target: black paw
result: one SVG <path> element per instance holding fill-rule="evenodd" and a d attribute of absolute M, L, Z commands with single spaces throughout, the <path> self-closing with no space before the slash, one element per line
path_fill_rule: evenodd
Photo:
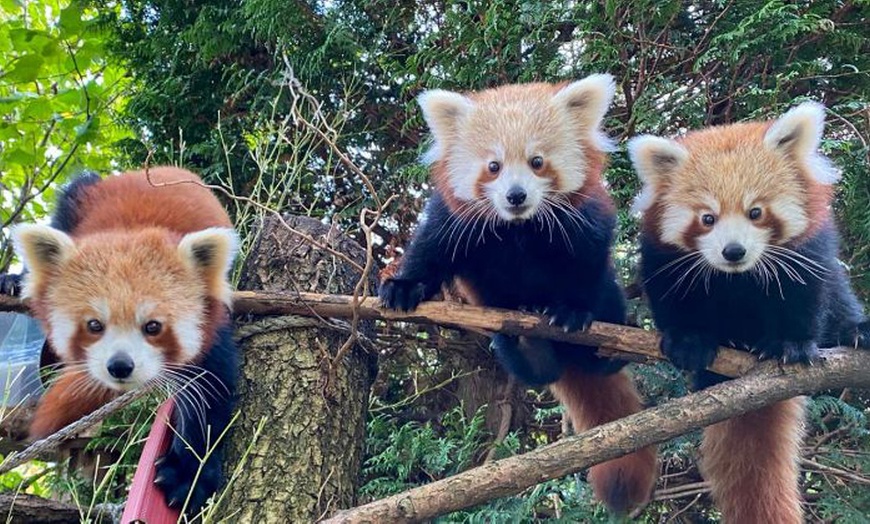
<path fill-rule="evenodd" d="M 567 306 L 553 306 L 545 309 L 544 314 L 550 316 L 550 325 L 561 326 L 565 332 L 582 331 L 586 331 L 591 325 L 593 321 L 593 314 L 591 311 L 578 309 Z"/>
<path fill-rule="evenodd" d="M 425 284 L 421 281 L 402 279 L 391 279 L 386 280 L 380 285 L 379 296 L 384 307 L 395 310 L 404 311 L 413 311 L 423 301 L 425 294 Z"/>
<path fill-rule="evenodd" d="M 18 274 L 10 274 L 4 273 L 0 275 L 0 294 L 12 296 L 20 296 L 22 289 L 22 275 Z"/>
<path fill-rule="evenodd" d="M 661 351 L 676 367 L 689 371 L 699 371 L 705 369 L 712 364 L 717 355 L 718 345 L 714 339 L 695 334 L 677 334 L 666 331 L 661 339 Z"/>
<path fill-rule="evenodd" d="M 209 497 L 216 492 L 220 485 L 222 478 L 220 459 L 214 453 L 199 471 L 200 463 L 189 451 L 185 450 L 180 453 L 174 451 L 176 442 L 169 452 L 155 462 L 156 474 L 154 482 L 163 493 L 169 507 L 179 509 L 186 508 L 187 515 L 196 515 L 205 504 Z M 196 485 L 191 489 L 194 479 L 196 479 Z"/>
<path fill-rule="evenodd" d="M 760 343 L 757 348 L 759 355 L 759 359 L 763 360 L 774 359 L 786 364 L 795 363 L 801 363 L 808 364 L 817 360 L 819 356 L 818 348 L 815 341 L 793 341 L 771 340 Z"/>

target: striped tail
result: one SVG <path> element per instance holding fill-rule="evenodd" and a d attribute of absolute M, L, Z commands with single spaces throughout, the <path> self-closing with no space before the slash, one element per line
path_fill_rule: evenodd
<path fill-rule="evenodd" d="M 566 370 L 558 382 L 551 385 L 551 390 L 564 406 L 574 428 L 578 432 L 639 412 L 642 408 L 639 395 L 630 377 L 626 371 L 606 375 L 587 373 L 573 367 Z M 655 446 L 649 446 L 633 453 L 592 467 L 587 475 L 597 498 L 605 503 L 611 511 L 617 514 L 623 514 L 646 503 L 649 499 L 658 473 Z"/>

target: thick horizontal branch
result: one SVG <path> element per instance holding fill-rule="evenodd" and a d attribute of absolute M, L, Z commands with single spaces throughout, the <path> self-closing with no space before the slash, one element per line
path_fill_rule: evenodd
<path fill-rule="evenodd" d="M 558 327 L 550 326 L 548 318 L 540 315 L 509 310 L 479 307 L 444 301 L 423 302 L 414 312 L 397 312 L 381 308 L 376 297 L 364 297 L 355 306 L 353 297 L 344 295 L 327 295 L 311 293 L 283 293 L 255 291 L 239 291 L 234 294 L 234 312 L 238 314 L 277 315 L 291 314 L 327 318 L 351 318 L 356 307 L 360 318 L 419 323 L 531 336 L 553 340 L 571 342 L 597 347 L 600 354 L 628 360 L 643 361 L 665 359 L 659 349 L 660 336 L 655 332 L 626 326 L 596 322 L 585 332 L 566 333 Z M 747 353 L 722 347 L 716 360 L 709 369 L 723 375 L 733 377 L 743 375 L 757 363 L 757 359 Z M 0 310 L 23 310 L 21 301 L 0 295 Z"/>
<path fill-rule="evenodd" d="M 549 325 L 549 318 L 540 315 L 504 309 L 479 307 L 444 301 L 423 302 L 414 312 L 399 312 L 381 308 L 376 297 L 365 297 L 355 306 L 352 296 L 305 293 L 284 293 L 243 291 L 234 293 L 234 309 L 236 313 L 250 313 L 259 315 L 278 314 L 291 314 L 329 318 L 350 318 L 356 306 L 360 318 L 432 324 L 456 328 L 466 328 L 571 342 L 598 347 L 603 355 L 638 361 L 665 359 L 659 349 L 660 336 L 655 332 L 626 326 L 596 322 L 585 332 L 565 333 L 561 328 Z M 757 359 L 747 353 L 727 348 L 721 348 L 718 357 L 710 369 L 724 375 L 732 377 L 743 375 L 757 363 Z"/>
<path fill-rule="evenodd" d="M 748 375 L 660 405 L 636 414 L 589 430 L 578 435 L 518 456 L 492 462 L 450 477 L 353 509 L 340 512 L 324 522 L 332 523 L 392 522 L 416 522 L 484 503 L 493 499 L 516 494 L 539 483 L 565 476 L 652 444 L 660 443 L 699 428 L 796 396 L 834 388 L 851 387 L 870 388 L 870 351 L 847 349 L 823 350 L 823 360 L 815 366 L 791 365 L 782 367 L 770 362 L 760 365 Z"/>

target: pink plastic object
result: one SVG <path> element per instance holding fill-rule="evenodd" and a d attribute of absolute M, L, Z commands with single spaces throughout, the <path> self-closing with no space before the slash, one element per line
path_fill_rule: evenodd
<path fill-rule="evenodd" d="M 155 460 L 164 454 L 172 439 L 173 432 L 169 425 L 174 404 L 172 397 L 161 405 L 157 412 L 139 461 L 121 520 L 122 524 L 140 523 L 149 524 L 169 524 L 178 522 L 180 512 L 167 506 L 163 495 L 154 482 L 156 475 Z"/>

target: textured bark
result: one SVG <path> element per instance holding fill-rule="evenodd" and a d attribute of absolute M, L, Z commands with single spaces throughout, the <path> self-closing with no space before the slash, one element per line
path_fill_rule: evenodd
<path fill-rule="evenodd" d="M 483 503 L 496 498 L 517 494 L 536 484 L 577 472 L 593 465 L 624 455 L 648 445 L 662 442 L 696 429 L 802 394 L 808 394 L 827 389 L 849 387 L 870 388 L 870 351 L 847 349 L 823 351 L 824 361 L 814 366 L 793 365 L 781 367 L 769 361 L 746 376 L 733 380 L 592 429 L 578 435 L 518 456 L 492 462 L 480 467 L 356 508 L 338 513 L 325 523 L 416 522 Z"/>
<path fill-rule="evenodd" d="M 640 362 L 665 359 L 659 349 L 660 335 L 656 332 L 626 326 L 596 322 L 585 332 L 566 333 L 559 328 L 549 325 L 547 318 L 531 313 L 466 305 L 447 301 L 423 302 L 414 312 L 399 312 L 386 310 L 380 307 L 377 297 L 366 297 L 354 309 L 352 297 L 305 292 L 304 288 L 297 286 L 284 291 L 277 287 L 271 292 L 240 291 L 234 294 L 234 308 L 236 312 L 263 315 L 291 314 L 329 318 L 349 318 L 355 309 L 360 318 L 433 324 L 475 331 L 500 332 L 583 344 L 597 347 L 600 355 Z M 717 360 L 708 368 L 723 375 L 733 377 L 743 375 L 755 365 L 757 359 L 746 352 L 724 347 L 719 350 Z M 7 309 L 13 310 L 21 306 L 17 299 L 5 299 L 0 295 L 0 311 Z"/>
<path fill-rule="evenodd" d="M 243 362 L 239 390 L 239 417 L 232 430 L 227 457 L 228 468 L 236 467 L 249 447 L 251 452 L 241 467 L 240 474 L 227 488 L 222 513 L 235 522 L 310 522 L 355 503 L 370 388 L 376 369 L 374 356 L 355 345 L 331 370 L 330 363 L 347 338 L 347 334 L 314 322 L 278 322 L 249 317 L 241 325 Z M 275 220 L 267 220 L 244 267 L 240 287 L 247 289 L 316 291 L 322 293 L 351 293 L 360 275 L 350 264 L 304 242 Z M 300 217 L 287 217 L 288 224 L 363 264 L 365 256 L 360 246 L 316 220 Z M 262 419 L 266 424 L 259 438 L 254 440 L 256 429 Z"/>
<path fill-rule="evenodd" d="M 22 493 L 0 493 L 0 515 L 4 516 L 6 522 L 14 524 L 77 524 L 82 522 L 82 514 L 77 506 Z M 117 517 L 113 514 L 117 508 L 109 508 L 98 505 L 91 513 L 91 521 L 96 523 L 113 522 Z"/>
<path fill-rule="evenodd" d="M 561 328 L 549 325 L 549 320 L 543 316 L 524 312 L 474 306 L 445 301 L 423 302 L 414 312 L 399 312 L 382 309 L 376 297 L 369 297 L 358 303 L 357 312 L 361 318 L 411 322 L 511 334 L 571 342 L 598 347 L 601 355 L 641 362 L 664 359 L 659 349 L 660 335 L 656 332 L 626 326 L 596 322 L 585 332 L 565 333 Z M 338 318 L 351 316 L 353 310 L 352 297 L 306 293 L 267 293 L 239 292 L 234 295 L 235 310 L 264 314 L 296 314 Z M 740 376 L 753 367 L 757 359 L 745 352 L 727 348 L 720 348 L 717 358 L 709 369 L 727 376 Z"/>

